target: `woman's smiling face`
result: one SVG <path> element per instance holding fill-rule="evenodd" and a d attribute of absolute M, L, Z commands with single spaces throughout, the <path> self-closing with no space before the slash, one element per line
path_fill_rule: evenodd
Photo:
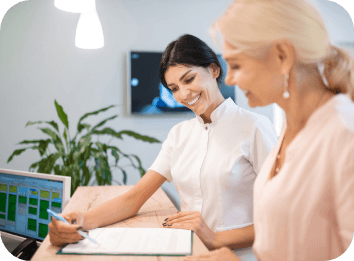
<path fill-rule="evenodd" d="M 227 74 L 225 78 L 225 83 L 228 85 L 237 85 L 245 94 L 248 99 L 248 103 L 250 107 L 263 106 L 276 102 L 281 96 L 283 91 L 284 75 L 281 74 L 281 65 L 276 55 L 276 51 L 273 46 L 264 54 L 257 58 L 241 53 L 232 52 L 236 49 L 225 41 L 224 40 L 223 56 L 227 62 L 228 66 Z"/>
<path fill-rule="evenodd" d="M 211 64 L 208 68 L 203 68 L 205 67 L 178 65 L 169 67 L 166 72 L 165 76 L 167 87 L 171 90 L 176 101 L 189 108 L 197 115 L 201 116 L 205 114 L 209 117 L 211 113 L 220 103 L 218 93 L 220 93 L 216 79 L 219 74 L 219 69 L 215 64 Z"/>

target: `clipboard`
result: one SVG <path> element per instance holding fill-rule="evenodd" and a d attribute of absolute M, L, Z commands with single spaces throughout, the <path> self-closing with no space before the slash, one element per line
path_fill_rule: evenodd
<path fill-rule="evenodd" d="M 63 251 L 67 246 L 74 245 L 79 245 L 77 244 L 67 244 L 62 247 L 56 254 L 61 255 L 109 255 L 130 256 L 183 256 L 192 255 L 193 253 L 193 231 L 187 230 L 190 231 L 190 250 L 188 253 L 184 252 L 185 253 L 169 253 L 165 250 L 162 249 L 161 251 L 152 253 L 146 253 L 138 252 L 140 253 L 135 253 L 132 251 L 118 253 L 109 253 L 109 251 L 102 252 L 102 251 L 93 252 L 93 250 L 90 252 L 84 251 L 80 252 L 80 247 L 78 247 L 78 251 L 74 251 L 68 252 Z M 87 245 L 94 244 L 85 239 L 79 242 L 86 243 Z M 179 229 L 175 229 L 169 228 L 171 229 L 163 228 L 156 228 L 156 229 L 160 230 L 164 229 L 167 233 L 167 230 L 177 230 Z M 123 229 L 128 230 L 137 229 L 139 228 L 125 228 Z M 98 237 L 94 236 L 95 239 L 99 242 L 101 241 Z M 105 228 L 105 230 L 118 229 L 116 228 Z M 142 228 L 139 230 L 144 230 L 149 228 Z M 111 252 L 115 250 L 111 249 Z M 150 229 L 150 231 L 152 230 L 154 229 Z M 90 246 L 86 246 L 87 248 Z M 87 242 L 82 242 L 85 241 Z"/>

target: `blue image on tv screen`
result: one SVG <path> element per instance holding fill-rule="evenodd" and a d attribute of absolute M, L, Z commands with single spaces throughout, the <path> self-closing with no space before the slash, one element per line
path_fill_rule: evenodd
<path fill-rule="evenodd" d="M 148 114 L 155 115 L 167 113 L 191 113 L 192 111 L 175 100 L 172 93 L 161 84 L 158 73 L 160 62 L 162 56 L 162 52 L 144 52 L 132 51 L 130 54 L 130 83 L 128 87 L 130 87 L 131 113 L 136 114 Z M 225 84 L 224 80 L 227 70 L 227 66 L 225 61 L 221 55 L 217 55 L 222 68 L 224 72 L 221 82 L 219 85 L 222 95 L 226 98 L 230 98 L 235 102 L 235 86 L 229 86 Z"/>

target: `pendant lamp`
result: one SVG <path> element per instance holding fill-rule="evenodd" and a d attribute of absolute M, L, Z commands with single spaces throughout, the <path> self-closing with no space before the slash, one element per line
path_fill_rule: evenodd
<path fill-rule="evenodd" d="M 54 3 L 55 6 L 59 9 L 67 12 L 78 13 L 88 13 L 94 10 L 95 10 L 95 0 L 55 0 Z"/>
<path fill-rule="evenodd" d="M 76 34 L 75 45 L 80 48 L 85 49 L 96 49 L 104 47 L 104 37 L 102 27 L 96 10 L 86 13 L 82 13 L 80 16 L 77 27 Z"/>

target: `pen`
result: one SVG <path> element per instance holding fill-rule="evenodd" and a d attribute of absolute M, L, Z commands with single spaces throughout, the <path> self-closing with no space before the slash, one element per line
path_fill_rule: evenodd
<path fill-rule="evenodd" d="M 52 216 L 58 220 L 62 221 L 68 224 L 70 224 L 69 222 L 62 217 L 58 215 L 58 214 L 53 211 L 49 209 L 47 209 L 47 212 L 52 215 Z M 87 239 L 96 244 L 97 244 L 99 243 L 92 238 L 87 235 L 87 234 L 80 230 L 76 231 L 82 236 Z"/>

